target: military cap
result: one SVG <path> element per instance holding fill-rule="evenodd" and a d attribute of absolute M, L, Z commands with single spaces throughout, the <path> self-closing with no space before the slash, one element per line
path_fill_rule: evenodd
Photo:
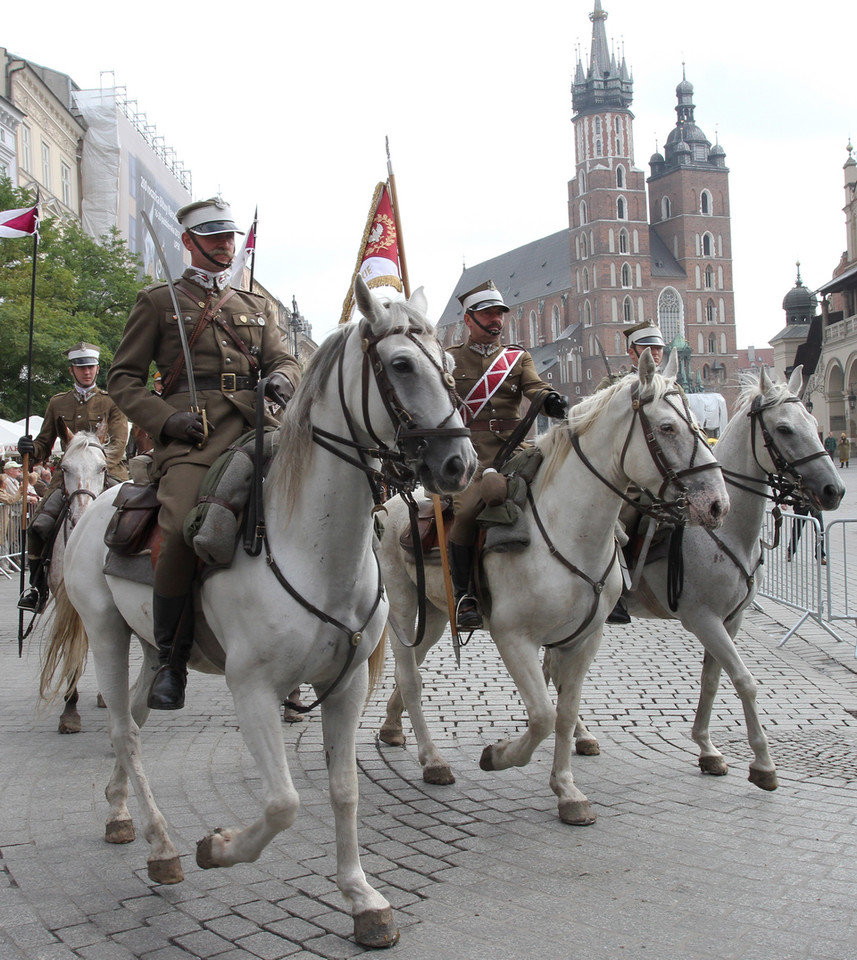
<path fill-rule="evenodd" d="M 203 201 L 198 201 L 181 207 L 176 214 L 176 218 L 185 231 L 201 235 L 206 235 L 226 233 L 244 233 L 235 223 L 230 206 L 221 197 L 214 197 Z"/>
<path fill-rule="evenodd" d="M 509 312 L 509 308 L 505 303 L 499 291 L 492 280 L 488 280 L 477 287 L 463 294 L 458 296 L 459 301 L 466 312 L 470 312 L 498 306 L 505 312 Z"/>
<path fill-rule="evenodd" d="M 658 346 L 665 347 L 665 342 L 663 336 L 660 330 L 653 320 L 650 319 L 643 322 L 627 328 L 623 330 L 623 334 L 627 339 L 628 347 L 635 346 L 643 347 L 650 346 Z"/>
<path fill-rule="evenodd" d="M 66 351 L 70 365 L 77 366 L 90 366 L 99 364 L 100 348 L 92 344 L 84 342 L 79 342 Z"/>

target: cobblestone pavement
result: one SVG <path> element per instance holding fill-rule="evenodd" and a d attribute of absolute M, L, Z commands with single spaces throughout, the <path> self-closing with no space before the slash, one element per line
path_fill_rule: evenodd
<path fill-rule="evenodd" d="M 361 847 L 365 871 L 393 905 L 402 939 L 391 955 L 403 960 L 516 960 L 534 955 L 541 960 L 857 960 L 857 824 L 857 629 L 839 622 L 842 644 L 810 622 L 781 649 L 775 645 L 797 618 L 793 611 L 765 600 L 763 612 L 751 611 L 739 639 L 743 655 L 759 683 L 759 707 L 778 767 L 780 788 L 769 794 L 746 782 L 750 754 L 739 702 L 724 679 L 711 728 L 731 767 L 727 778 L 701 776 L 690 736 L 701 658 L 697 640 L 670 623 L 636 623 L 629 629 L 609 628 L 584 691 L 583 715 L 602 745 L 600 757 L 574 757 L 575 780 L 597 808 L 598 823 L 583 829 L 560 824 L 548 782 L 553 740 L 545 742 L 526 769 L 485 773 L 477 766 L 483 745 L 524 728 L 524 710 L 486 634 L 474 637 L 457 670 L 448 641 L 429 653 L 426 674 L 427 716 L 458 781 L 448 788 L 423 784 L 412 738 L 404 749 L 380 745 L 376 739 L 390 682 L 372 698 L 359 733 Z M 178 714 L 152 715 L 143 735 L 150 779 L 183 860 L 186 880 L 175 886 L 155 886 L 146 878 L 146 844 L 106 845 L 102 838 L 107 809 L 103 794 L 113 760 L 91 668 L 81 681 L 82 734 L 58 736 L 56 711 L 37 714 L 38 642 L 27 641 L 23 659 L 16 656 L 16 582 L 3 581 L 0 592 L 0 813 L 0 960 L 155 960 L 350 957 L 366 952 L 351 940 L 352 922 L 334 882 L 334 843 L 318 717 L 283 726 L 291 770 L 303 803 L 296 824 L 272 843 L 256 864 L 205 872 L 195 866 L 195 843 L 212 828 L 246 822 L 259 814 L 260 779 L 241 739 L 226 687 L 219 679 L 193 674 L 186 708 Z M 857 496 L 849 494 L 841 516 L 857 516 Z"/>

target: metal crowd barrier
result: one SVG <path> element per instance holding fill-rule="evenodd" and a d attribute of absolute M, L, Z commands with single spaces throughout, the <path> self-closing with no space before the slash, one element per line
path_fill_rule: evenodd
<path fill-rule="evenodd" d="M 828 523 L 825 533 L 825 546 L 828 557 L 826 572 L 826 600 L 825 613 L 827 621 L 842 620 L 852 620 L 857 627 L 857 595 L 851 590 L 848 576 L 850 552 L 857 554 L 857 519 L 837 519 Z"/>
<path fill-rule="evenodd" d="M 830 570 L 840 557 L 828 559 L 827 541 L 821 524 L 815 517 L 784 513 L 778 542 L 774 548 L 763 550 L 763 564 L 757 572 L 758 595 L 785 605 L 799 612 L 801 616 L 777 644 L 781 647 L 808 620 L 813 620 L 839 642 L 843 639 L 822 619 L 826 609 L 830 611 Z M 767 511 L 761 534 L 763 543 L 774 546 L 776 537 L 776 524 L 772 512 Z"/>
<path fill-rule="evenodd" d="M 21 526 L 21 503 L 7 504 L 0 503 L 0 576 L 10 579 L 19 575 L 20 571 L 23 537 Z M 30 508 L 28 521 L 32 517 L 35 508 Z"/>

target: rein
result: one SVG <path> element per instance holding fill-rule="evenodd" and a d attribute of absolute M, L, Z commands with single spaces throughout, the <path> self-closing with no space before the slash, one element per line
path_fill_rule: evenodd
<path fill-rule="evenodd" d="M 442 351 L 442 363 L 438 363 L 416 336 L 423 331 L 411 326 L 404 335 L 419 348 L 439 373 L 451 403 L 451 412 L 434 428 L 420 428 L 397 395 L 377 351 L 378 342 L 397 331 L 374 336 L 364 320 L 357 329 L 362 338 L 361 403 L 365 430 L 374 442 L 374 447 L 360 442 L 354 420 L 346 403 L 344 379 L 344 347 L 340 354 L 338 365 L 338 387 L 341 409 L 351 437 L 344 437 L 312 426 L 313 443 L 366 474 L 376 509 L 385 499 L 382 485 L 409 494 L 417 482 L 417 471 L 426 437 L 469 437 L 469 428 L 444 426 L 456 413 L 460 399 L 455 389 L 454 379 L 447 368 L 446 354 Z M 348 638 L 349 646 L 345 663 L 334 681 L 312 704 L 292 707 L 298 712 L 306 713 L 322 703 L 333 691 L 347 674 L 366 628 L 377 610 L 384 595 L 383 579 L 377 552 L 373 551 L 376 561 L 378 586 L 373 604 L 361 627 L 355 630 L 316 607 L 294 588 L 277 564 L 268 540 L 261 495 L 256 495 L 255 544 L 264 543 L 267 565 L 279 583 L 297 603 L 318 619 L 336 628 Z M 370 384 L 373 378 L 391 422 L 396 428 L 395 449 L 387 445 L 372 426 L 369 409 Z M 424 604 L 419 621 L 416 645 L 423 639 L 425 626 Z M 416 504 L 409 495 L 406 500 L 415 524 Z M 410 455 L 403 445 L 414 440 L 419 441 Z M 356 457 L 344 452 L 340 445 L 356 451 Z M 258 404 L 262 402 L 264 384 L 260 383 Z M 381 460 L 380 471 L 369 460 Z M 416 462 L 416 468 L 408 466 L 409 459 Z"/>

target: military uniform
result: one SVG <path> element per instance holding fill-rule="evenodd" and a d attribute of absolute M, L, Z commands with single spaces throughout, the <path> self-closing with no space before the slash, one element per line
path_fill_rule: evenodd
<path fill-rule="evenodd" d="M 68 444 L 66 429 L 72 434 L 83 431 L 95 432 L 106 423 L 108 440 L 105 450 L 108 473 L 119 480 L 128 480 L 127 466 L 124 462 L 125 448 L 128 436 L 128 420 L 105 390 L 96 387 L 93 394 L 86 400 L 84 394 L 74 389 L 53 396 L 48 403 L 40 433 L 33 440 L 36 460 L 48 460 L 58 437 L 64 452 Z M 56 471 L 50 487 L 55 488 L 61 481 L 61 471 Z"/>
<path fill-rule="evenodd" d="M 301 369 L 283 345 L 272 306 L 265 297 L 234 289 L 191 349 L 199 406 L 205 411 L 210 434 L 204 447 L 162 435 L 164 424 L 174 413 L 191 408 L 185 369 L 168 395 L 152 394 L 147 385 L 150 367 L 154 361 L 165 380 L 176 358 L 182 355 L 182 345 L 167 284 L 153 284 L 140 292 L 128 320 L 107 381 L 111 398 L 153 438 L 154 477 L 159 479 L 160 522 L 165 538 L 183 542 L 182 525 L 187 512 L 194 506 L 205 471 L 240 435 L 255 427 L 256 375 L 247 356 L 217 321 L 227 325 L 259 364 L 258 376 L 265 377 L 277 370 L 297 385 Z M 191 335 L 207 304 L 215 305 L 228 291 L 205 290 L 192 281 L 198 272 L 190 268 L 175 287 L 187 336 Z M 183 572 L 176 569 L 160 573 L 166 583 Z M 266 423 L 277 424 L 267 414 Z"/>

